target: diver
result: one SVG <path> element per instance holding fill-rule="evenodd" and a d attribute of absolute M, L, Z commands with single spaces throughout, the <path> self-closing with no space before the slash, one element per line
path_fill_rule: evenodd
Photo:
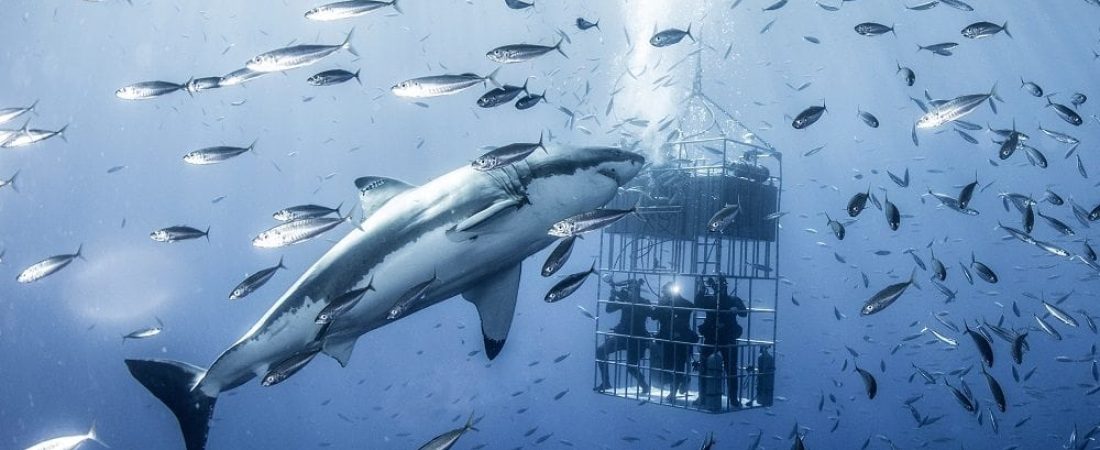
<path fill-rule="evenodd" d="M 700 360 L 704 365 L 716 351 L 720 354 L 723 364 L 726 383 L 726 391 L 729 405 L 733 408 L 741 408 L 738 373 L 738 352 L 737 339 L 741 337 L 743 330 L 736 320 L 736 316 L 747 317 L 747 309 L 743 300 L 735 295 L 729 295 L 726 278 L 719 276 L 704 278 L 702 283 L 697 283 L 696 296 L 696 307 L 707 310 L 699 329 L 703 339 L 703 344 L 700 349 Z M 696 407 L 707 406 L 717 409 L 717 405 L 704 405 L 702 393 L 710 392 L 714 387 L 707 384 L 714 381 L 708 377 L 706 371 L 702 371 L 699 382 L 701 397 L 694 402 Z"/>
<path fill-rule="evenodd" d="M 661 369 L 671 372 L 672 383 L 665 401 L 673 402 L 677 394 L 681 392 L 686 392 L 689 379 L 688 372 L 688 364 L 694 343 L 698 340 L 698 336 L 691 326 L 694 305 L 689 301 L 680 295 L 678 286 L 673 281 L 662 286 L 660 298 L 652 316 L 658 323 L 658 329 L 656 337 L 661 343 Z"/>
<path fill-rule="evenodd" d="M 634 279 L 621 283 L 607 282 L 613 286 L 611 299 L 605 306 L 605 312 L 610 313 L 621 311 L 619 323 L 611 329 L 612 334 L 595 350 L 602 383 L 594 389 L 601 392 L 613 388 L 609 381 L 608 359 L 611 354 L 625 350 L 627 354 L 627 372 L 636 379 L 642 394 L 648 395 L 650 388 L 638 366 L 649 344 L 650 336 L 645 324 L 652 313 L 652 303 L 641 296 L 642 279 Z M 624 286 L 615 290 L 614 286 Z"/>

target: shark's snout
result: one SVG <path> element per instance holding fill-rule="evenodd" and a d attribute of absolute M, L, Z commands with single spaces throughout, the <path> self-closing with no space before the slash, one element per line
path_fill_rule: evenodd
<path fill-rule="evenodd" d="M 612 179 L 621 187 L 636 177 L 643 167 L 645 163 L 645 159 L 643 156 L 633 152 L 615 149 L 605 150 L 604 161 L 600 164 L 599 173 Z"/>

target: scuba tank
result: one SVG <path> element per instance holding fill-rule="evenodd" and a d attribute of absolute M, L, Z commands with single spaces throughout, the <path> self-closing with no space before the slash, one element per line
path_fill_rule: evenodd
<path fill-rule="evenodd" d="M 706 410 L 717 411 L 721 409 L 723 404 L 723 378 L 724 373 L 723 368 L 723 359 L 720 352 L 715 351 L 707 357 L 703 364 L 703 368 L 700 374 L 700 389 L 701 407 Z"/>
<path fill-rule="evenodd" d="M 772 406 L 774 399 L 775 365 L 774 357 L 769 353 L 767 347 L 761 349 L 761 353 L 757 359 L 757 378 L 756 401 L 763 406 Z"/>

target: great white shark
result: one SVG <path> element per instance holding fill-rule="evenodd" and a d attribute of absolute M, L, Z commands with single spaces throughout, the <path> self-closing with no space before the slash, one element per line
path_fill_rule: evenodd
<path fill-rule="evenodd" d="M 523 260 L 548 246 L 555 239 L 546 233 L 557 221 L 604 206 L 641 170 L 645 160 L 640 154 L 613 148 L 567 148 L 551 145 L 546 153 L 539 152 L 518 163 L 483 172 L 467 165 L 416 187 L 385 177 L 365 177 L 357 179 L 364 219 L 307 270 L 245 334 L 219 356 L 208 369 L 172 360 L 126 359 L 131 374 L 176 415 L 188 450 L 204 450 L 216 400 L 220 394 L 266 374 L 279 363 L 320 351 L 346 367 L 358 336 L 458 295 L 475 304 L 481 320 L 486 355 L 493 360 L 504 346 L 514 313 Z M 357 304 L 326 326 L 315 323 L 318 314 L 333 298 L 372 285 Z M 417 298 L 399 318 L 388 319 L 391 310 L 409 290 L 435 277 L 423 297 Z"/>

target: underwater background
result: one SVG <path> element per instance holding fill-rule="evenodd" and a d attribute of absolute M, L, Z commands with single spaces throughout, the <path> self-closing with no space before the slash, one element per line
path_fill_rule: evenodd
<path fill-rule="evenodd" d="M 1069 224 L 1076 234 L 1063 237 L 1039 218 L 1032 235 L 1079 255 L 1091 229 L 1074 218 L 1068 199 L 1091 211 L 1100 200 L 1093 177 L 1100 174 L 1096 99 L 1075 107 L 1084 124 L 1066 124 L 1044 100 L 1021 88 L 1021 78 L 1036 83 L 1066 106 L 1075 92 L 1095 96 L 1100 8 L 1091 1 L 1031 2 L 968 1 L 974 12 L 941 4 L 918 11 L 899 1 L 791 2 L 769 11 L 773 0 L 541 2 L 518 11 L 497 0 L 402 0 L 401 9 L 331 23 L 303 19 L 312 2 L 0 1 L 0 7 L 0 108 L 36 103 L 30 126 L 65 130 L 65 138 L 0 151 L 0 179 L 18 174 L 18 192 L 0 188 L 0 448 L 23 448 L 58 435 L 84 433 L 92 423 L 111 448 L 183 448 L 175 418 L 126 371 L 124 358 L 167 358 L 205 365 L 249 328 L 284 290 L 332 245 L 326 238 L 277 250 L 253 248 L 251 238 L 272 225 L 270 213 L 294 204 L 356 205 L 355 177 L 380 174 L 418 185 L 477 158 L 483 147 L 531 141 L 547 132 L 557 144 L 625 146 L 660 164 L 666 157 L 657 123 L 682 111 L 699 50 L 706 93 L 783 154 L 784 163 L 776 379 L 774 407 L 713 415 L 593 394 L 595 325 L 575 307 L 595 308 L 595 279 L 565 301 L 549 305 L 540 299 L 557 279 L 536 276 L 545 251 L 527 261 L 509 344 L 492 363 L 483 356 L 477 314 L 465 301 L 448 301 L 363 336 L 348 368 L 322 357 L 287 382 L 267 389 L 252 385 L 223 395 L 211 429 L 209 448 L 413 448 L 462 423 L 471 412 L 484 418 L 455 448 L 667 448 L 683 438 L 693 447 L 713 432 L 720 448 L 770 448 L 789 448 L 797 426 L 813 448 L 934 448 L 1088 448 L 1100 414 L 1094 333 L 1077 310 L 1095 314 L 1097 270 L 1077 259 L 1055 256 L 1006 236 L 997 223 L 1021 229 L 1021 214 L 997 194 L 1031 195 L 1039 211 Z M 556 44 L 561 29 L 570 38 L 558 53 L 502 68 L 497 79 L 546 93 L 547 102 L 529 110 L 478 108 L 472 91 L 418 103 L 391 95 L 389 87 L 408 78 L 437 73 L 488 73 L 498 67 L 484 52 L 506 43 Z M 179 92 L 142 102 L 120 100 L 115 89 L 143 80 L 183 81 L 233 72 L 258 53 L 294 43 L 339 43 L 352 28 L 359 58 L 342 51 L 312 66 L 194 95 Z M 1023 152 L 999 161 L 997 136 L 987 130 L 969 131 L 979 144 L 970 144 L 949 128 L 912 131 L 923 113 L 914 101 L 986 93 L 994 86 L 1003 102 L 976 109 L 965 121 L 1024 132 L 1050 162 L 1045 169 L 1029 162 Z M 996 362 L 988 371 L 1004 386 L 1008 411 L 996 412 L 997 432 L 986 415 L 993 404 L 973 341 L 965 332 L 949 332 L 959 345 L 949 346 L 929 335 L 903 341 L 928 326 L 947 332 L 931 315 L 945 310 L 958 326 L 982 320 L 1029 333 L 1029 351 L 1014 369 L 1008 343 L 993 337 Z M 927 262 L 929 242 L 949 273 L 944 284 L 958 294 L 950 303 L 927 281 L 931 272 L 917 269 L 918 284 L 885 312 L 861 318 L 859 309 L 879 288 L 906 280 L 916 265 L 909 248 Z M 901 211 L 902 225 L 893 232 L 877 209 L 869 208 L 835 240 L 824 213 L 840 219 L 850 196 L 869 189 Z M 940 374 L 961 370 L 980 403 L 983 422 L 962 408 L 944 383 L 925 384 L 912 365 Z M 22 269 L 49 256 L 73 252 L 82 245 L 83 260 L 35 284 L 15 282 Z M 255 152 L 209 168 L 184 164 L 184 153 L 213 145 L 246 146 L 255 139 Z M 280 260 L 288 267 L 247 299 L 230 302 L 224 296 L 246 275 Z M 148 239 L 150 231 L 177 223 L 210 229 L 209 239 L 163 245 Z M 940 206 L 927 190 L 953 194 L 978 177 L 970 216 Z M 361 71 L 361 83 L 314 87 L 305 78 L 330 67 Z M 654 31 L 688 26 L 701 41 L 656 48 L 647 43 Z M 1009 25 L 1012 34 L 967 40 L 958 30 L 980 20 Z M 585 270 L 598 252 L 598 239 L 580 240 L 564 273 Z M 998 284 L 962 278 L 972 255 L 998 273 Z M 792 129 L 792 116 L 823 101 L 828 111 L 811 128 Z M 868 20 L 895 27 L 896 35 L 860 36 L 852 27 Z M 152 339 L 120 341 L 120 336 L 155 323 L 163 319 L 165 331 Z M 1078 317 L 1077 328 L 1058 322 L 1042 304 L 1067 296 L 1057 307 Z M 943 419 L 919 428 L 904 401 L 918 395 L 919 414 Z M 869 400 L 855 364 L 877 377 L 878 395 Z M 1081 142 L 1076 149 L 1045 136 L 1038 127 L 1066 132 Z M 916 49 L 939 42 L 958 42 L 950 57 Z M 912 181 L 903 189 L 886 175 L 909 169 Z M 1045 318 L 1065 339 L 1047 336 L 1033 317 Z M 882 126 L 868 128 L 856 111 L 872 111 Z M 577 30 L 576 17 L 600 21 L 599 29 Z M 1042 200 L 1048 188 L 1068 201 L 1059 207 Z M 918 78 L 908 87 L 897 66 L 911 67 Z M 344 225 L 325 237 L 335 240 L 352 227 Z M 18 130 L 23 118 L 0 126 Z"/>

